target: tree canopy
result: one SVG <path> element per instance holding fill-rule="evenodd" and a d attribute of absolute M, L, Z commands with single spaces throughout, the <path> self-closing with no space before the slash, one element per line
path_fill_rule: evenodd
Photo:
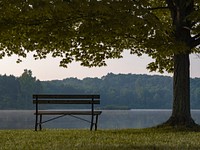
<path fill-rule="evenodd" d="M 195 0 L 192 12 L 184 18 L 185 20 L 181 26 L 185 29 L 190 31 L 191 35 L 191 42 L 186 46 L 184 42 L 176 40 L 170 10 L 175 8 L 179 1 L 171 1 L 163 0 L 159 1 L 155 0 L 88 0 L 29 0 L 25 1 L 17 0 L 0 1 L 0 9 L 3 13 L 0 17 L 0 42 L 1 58 L 6 55 L 16 54 L 25 58 L 28 52 L 33 51 L 35 59 L 44 58 L 50 53 L 54 57 L 62 57 L 61 66 L 66 67 L 68 63 L 72 62 L 73 60 L 81 62 L 81 65 L 88 66 L 99 66 L 106 65 L 105 59 L 114 58 L 121 58 L 123 50 L 130 50 L 130 53 L 139 55 L 147 54 L 156 61 L 149 64 L 149 69 L 156 71 L 157 69 L 161 72 L 166 69 L 169 73 L 173 68 L 172 56 L 176 53 L 184 51 L 186 47 L 191 47 L 191 53 L 199 53 L 200 50 L 198 46 L 200 42 L 199 33 L 200 35 L 200 21 L 199 0 Z M 191 0 L 181 4 L 179 9 L 183 9 L 187 5 L 191 5 Z"/>

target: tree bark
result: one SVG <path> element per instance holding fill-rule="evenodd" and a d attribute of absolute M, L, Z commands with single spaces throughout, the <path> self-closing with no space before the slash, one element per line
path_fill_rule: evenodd
<path fill-rule="evenodd" d="M 186 45 L 185 50 L 175 53 L 174 54 L 174 66 L 173 87 L 173 105 L 172 114 L 168 121 L 164 123 L 165 125 L 176 126 L 186 126 L 184 127 L 192 126 L 196 125 L 194 121 L 191 116 L 190 103 L 190 64 L 189 55 L 191 52 L 191 36 L 190 29 L 192 25 L 191 21 L 187 20 L 187 16 L 191 14 L 193 12 L 194 8 L 194 2 L 193 0 L 189 1 L 180 1 L 176 0 L 174 1 L 166 0 L 171 12 L 171 16 L 172 18 L 175 36 L 175 41 L 180 43 L 184 43 Z"/>
<path fill-rule="evenodd" d="M 178 54 L 174 56 L 174 67 L 173 86 L 173 105 L 172 114 L 168 121 L 165 124 L 172 126 L 180 126 L 191 127 L 195 125 L 196 125 L 191 116 L 190 105 L 190 70 L 189 53 L 187 54 Z"/>

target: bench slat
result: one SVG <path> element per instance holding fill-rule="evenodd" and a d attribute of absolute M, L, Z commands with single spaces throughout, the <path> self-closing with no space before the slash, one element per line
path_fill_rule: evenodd
<path fill-rule="evenodd" d="M 92 99 L 92 98 L 96 99 L 100 99 L 100 95 L 54 95 L 40 94 L 38 95 L 34 94 L 33 97 L 35 100 L 36 98 L 43 99 Z"/>
<path fill-rule="evenodd" d="M 37 103 L 40 104 L 100 104 L 100 100 L 37 100 Z M 33 104 L 36 104 L 36 100 L 33 100 Z"/>
<path fill-rule="evenodd" d="M 50 110 L 51 111 L 47 110 L 39 110 L 38 113 L 38 115 L 92 115 L 92 112 L 90 111 L 75 111 L 71 110 L 69 111 L 65 110 L 67 111 L 63 111 L 55 110 L 56 111 Z M 102 112 L 103 111 L 94 111 L 94 115 L 100 115 Z M 34 113 L 35 115 L 37 114 L 35 113 Z"/>

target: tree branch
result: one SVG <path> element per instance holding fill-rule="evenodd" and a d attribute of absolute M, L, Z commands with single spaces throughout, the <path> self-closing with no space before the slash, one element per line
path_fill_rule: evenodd
<path fill-rule="evenodd" d="M 152 10 L 165 9 L 169 9 L 171 7 L 156 7 L 154 8 L 148 8 L 148 10 Z"/>
<path fill-rule="evenodd" d="M 199 45 L 200 45 L 200 33 L 196 35 L 197 36 L 192 37 L 192 41 L 191 48 L 193 48 Z"/>
<path fill-rule="evenodd" d="M 200 33 L 191 38 L 194 39 L 195 41 L 195 39 L 200 37 Z"/>
<path fill-rule="evenodd" d="M 166 2 L 169 8 L 174 8 L 175 6 L 172 0 L 166 0 Z"/>

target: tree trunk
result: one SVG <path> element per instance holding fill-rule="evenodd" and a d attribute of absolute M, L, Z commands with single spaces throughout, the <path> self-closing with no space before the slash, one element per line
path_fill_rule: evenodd
<path fill-rule="evenodd" d="M 167 0 L 167 3 L 170 7 L 171 15 L 173 23 L 174 30 L 175 36 L 175 41 L 178 43 L 184 43 L 185 45 L 185 51 L 181 51 L 176 53 L 174 53 L 174 66 L 173 87 L 173 105 L 172 114 L 168 121 L 163 125 L 192 127 L 192 126 L 196 125 L 194 121 L 191 116 L 190 105 L 190 68 L 189 55 L 191 52 L 190 47 L 191 49 L 191 34 L 190 29 L 192 25 L 191 21 L 187 20 L 187 16 L 191 14 L 193 12 L 194 8 L 194 2 L 192 1 L 181 1 L 177 0 L 173 1 Z"/>
<path fill-rule="evenodd" d="M 173 87 L 173 105 L 172 114 L 168 121 L 165 124 L 172 126 L 183 126 L 188 127 L 196 125 L 191 116 L 190 107 L 190 70 L 189 53 L 187 54 L 176 54 L 174 57 L 174 68 Z"/>

